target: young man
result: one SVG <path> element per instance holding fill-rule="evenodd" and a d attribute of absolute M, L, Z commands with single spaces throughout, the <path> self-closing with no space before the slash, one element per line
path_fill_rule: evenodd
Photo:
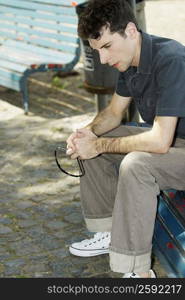
<path fill-rule="evenodd" d="M 88 230 L 96 233 L 93 239 L 71 244 L 70 253 L 80 256 L 92 256 L 110 252 L 110 268 L 115 272 L 124 273 L 124 278 L 151 277 L 156 277 L 151 268 L 151 260 L 152 240 L 157 204 L 157 197 L 161 190 L 171 188 L 185 190 L 185 51 L 185 47 L 176 41 L 147 34 L 138 30 L 136 21 L 132 11 L 125 0 L 91 0 L 79 20 L 78 32 L 81 38 L 88 40 L 92 48 L 99 53 L 101 64 L 107 64 L 118 69 L 120 73 L 115 94 L 107 108 L 98 114 L 92 122 L 85 127 L 70 135 L 67 141 L 68 147 L 67 153 L 74 159 L 78 157 L 84 160 L 85 175 L 81 180 L 81 198 L 84 215 Z M 124 114 L 132 100 L 135 102 L 142 118 L 150 127 L 138 127 L 120 125 Z"/>

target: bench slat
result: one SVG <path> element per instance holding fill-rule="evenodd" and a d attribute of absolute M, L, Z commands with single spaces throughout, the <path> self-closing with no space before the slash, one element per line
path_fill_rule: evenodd
<path fill-rule="evenodd" d="M 69 0 L 52 0 L 52 3 L 56 5 L 62 5 L 71 6 L 72 4 L 72 2 L 78 2 L 79 5 L 81 3 L 85 1 L 83 0 L 79 0 L 75 1 Z M 35 2 L 50 3 L 51 3 L 51 0 L 31 0 L 29 1 Z"/>
<path fill-rule="evenodd" d="M 5 60 L 10 62 L 14 62 L 18 64 L 25 65 L 27 70 L 33 64 L 38 64 L 42 62 L 40 61 L 44 59 L 43 58 L 35 57 L 28 57 L 26 60 L 26 55 L 20 52 L 12 52 L 12 49 L 4 47 L 3 48 L 2 50 L 0 47 L 0 52 L 1 58 Z M 27 53 L 27 57 L 29 54 L 31 53 Z M 6 53 L 4 51 L 5 49 Z"/>
<path fill-rule="evenodd" d="M 33 28 L 38 27 L 42 29 L 45 28 L 50 30 L 52 29 L 57 31 L 55 32 L 60 32 L 60 31 L 69 33 L 73 34 L 77 36 L 77 27 L 75 24 L 74 26 L 70 24 L 68 25 L 58 21 L 53 22 L 44 20 L 44 23 L 43 20 L 34 18 L 18 16 L 10 16 L 0 15 L 0 25 L 1 23 L 3 28 L 4 28 L 9 24 L 11 25 L 12 23 L 15 27 L 15 24 L 19 24 L 19 26 L 25 25 L 29 25 L 35 27 Z"/>
<path fill-rule="evenodd" d="M 21 65 L 26 66 L 26 69 L 29 69 L 32 64 L 38 64 L 45 63 L 44 58 L 45 57 L 37 57 L 28 52 L 27 53 L 12 51 L 12 49 L 4 47 L 3 48 L 2 50 L 0 47 L 0 52 L 1 58 L 5 60 L 10 62 L 14 62 Z M 4 51 L 5 49 L 6 53 Z M 28 56 L 29 54 L 29 58 Z"/>
<path fill-rule="evenodd" d="M 13 73 L 5 68 L 0 67 L 0 77 L 6 78 L 13 81 L 19 81 L 22 76 L 22 74 L 17 72 L 13 72 Z"/>
<path fill-rule="evenodd" d="M 76 52 L 76 47 L 70 45 L 70 46 L 63 42 L 59 43 L 52 41 L 50 41 L 38 38 L 31 38 L 31 36 L 22 36 L 24 37 L 24 41 L 30 42 L 32 44 L 36 46 L 37 45 L 44 46 L 44 47 L 53 49 L 61 51 L 61 52 L 75 54 Z M 13 33 L 6 31 L 8 32 L 0 32 L 1 35 L 7 38 L 14 39 L 15 39 L 15 37 Z M 20 40 L 23 38 L 19 36 L 18 35 L 18 40 Z"/>
<path fill-rule="evenodd" d="M 60 48 L 58 47 L 61 46 L 61 52 L 63 52 L 67 54 L 68 53 L 75 54 L 76 50 L 76 48 L 69 45 L 68 47 L 68 45 L 63 43 L 62 41 L 60 45 L 58 44 L 60 43 L 55 42 L 51 41 L 53 42 L 48 41 L 43 39 L 44 40 L 37 39 L 33 39 L 32 42 L 32 44 L 36 45 L 40 45 L 46 47 L 56 49 L 56 50 Z"/>
<path fill-rule="evenodd" d="M 0 52 L 2 60 L 3 59 L 7 62 L 14 62 L 17 64 L 21 64 L 19 65 L 25 66 L 25 70 L 29 69 L 31 65 L 49 64 L 60 64 L 65 65 L 65 63 L 63 61 L 55 59 L 44 57 L 43 56 L 35 58 L 36 57 L 30 57 L 30 58 L 26 60 L 26 56 L 19 53 L 14 53 L 12 57 L 11 55 L 11 51 L 8 51 L 8 49 L 6 54 Z M 31 55 L 31 53 L 26 53 L 29 54 Z"/>
<path fill-rule="evenodd" d="M 46 40 L 34 39 L 30 42 L 32 42 L 32 44 L 39 45 L 51 48 L 58 49 L 59 49 L 59 43 L 53 42 L 49 42 Z M 68 53 L 75 54 L 76 50 L 76 48 L 71 46 L 69 46 L 61 42 L 61 50 L 64 52 Z"/>
<path fill-rule="evenodd" d="M 18 81 L 9 80 L 9 79 L 3 77 L 2 78 L 0 74 L 0 82 L 1 86 L 7 87 L 8 88 L 13 89 L 17 91 L 20 91 L 20 86 Z"/>
<path fill-rule="evenodd" d="M 71 6 L 67 7 L 68 6 L 64 7 L 59 5 L 58 6 L 54 5 L 53 6 L 51 1 L 49 6 L 49 4 L 43 4 L 27 1 L 14 0 L 12 5 L 12 1 L 10 0 L 0 0 L 0 4 L 2 4 L 8 6 L 21 8 L 25 9 L 30 10 L 30 14 L 32 15 L 34 10 L 43 11 L 54 12 L 58 14 L 65 14 L 76 15 L 76 13 L 75 8 Z"/>
<path fill-rule="evenodd" d="M 63 42 L 71 43 L 71 47 L 75 47 L 76 49 L 76 45 L 75 44 L 77 39 L 77 35 L 75 38 L 74 36 L 63 33 L 62 32 L 57 34 L 55 33 L 44 31 L 39 30 L 32 28 L 21 27 L 11 24 L 5 24 L 4 22 L 4 26 L 3 31 L 4 31 L 7 29 L 12 30 L 12 35 L 15 31 L 15 38 L 16 40 L 17 36 L 24 36 L 25 34 L 31 38 L 31 35 L 35 35 L 42 38 L 47 38 L 48 40 L 53 39 Z M 2 26 L 0 29 L 1 32 L 2 28 Z"/>
<path fill-rule="evenodd" d="M 21 9 L 21 13 L 19 8 L 9 7 L 5 7 L 0 5 L 0 15 L 3 15 L 2 12 L 8 14 L 12 14 L 15 16 L 24 16 L 36 18 L 46 20 L 44 19 L 51 20 L 61 22 L 61 19 L 63 23 L 73 24 L 77 24 L 78 20 L 76 15 L 72 16 L 70 15 L 66 15 L 62 13 L 61 14 L 57 14 L 50 12 L 39 12 L 35 11 L 33 12 L 33 16 L 31 15 L 29 10 L 27 10 Z"/>
<path fill-rule="evenodd" d="M 81 3 L 85 1 L 83 0 L 79 0 L 75 1 L 69 0 L 52 0 L 52 3 L 56 5 L 62 5 L 71 6 L 73 2 L 78 2 L 79 5 Z M 51 0 L 31 0 L 29 1 L 35 2 L 50 3 L 51 3 Z"/>
<path fill-rule="evenodd" d="M 25 65 L 16 64 L 15 62 L 11 62 L 4 59 L 2 61 L 2 56 L 0 56 L 1 57 L 0 62 L 0 66 L 9 70 L 17 71 L 18 72 L 23 73 L 27 68 L 27 66 Z"/>
<path fill-rule="evenodd" d="M 69 54 L 63 53 L 63 52 L 50 49 L 48 49 L 41 47 L 28 44 L 23 42 L 11 40 L 6 40 L 8 41 L 5 41 L 4 45 L 10 48 L 10 52 L 13 47 L 15 49 L 13 50 L 22 54 L 20 55 L 26 55 L 27 57 L 27 53 L 30 53 L 38 55 L 36 56 L 40 55 L 43 57 L 45 56 L 49 61 L 50 57 L 55 61 L 59 63 L 68 63 L 72 60 L 74 56 L 68 53 Z M 9 49 L 5 50 L 6 51 Z"/>
<path fill-rule="evenodd" d="M 28 68 L 33 64 L 60 64 L 64 65 L 69 63 L 71 62 L 73 57 L 64 54 L 59 57 L 55 57 L 55 55 L 50 55 L 44 54 L 43 54 L 42 50 L 41 53 L 35 52 L 34 52 L 34 48 L 32 45 L 29 50 L 28 48 L 27 50 L 22 49 L 17 49 L 13 51 L 11 47 L 2 46 L 4 47 L 0 47 L 0 57 L 7 61 L 12 62 L 18 63 L 24 65 Z"/>
<path fill-rule="evenodd" d="M 29 3 L 32 5 L 27 7 L 34 7 L 34 4 L 44 5 L 48 5 L 48 4 L 53 6 L 54 5 L 56 7 L 62 7 L 60 6 L 66 7 L 70 7 L 70 8 L 76 5 L 74 5 L 75 1 L 77 4 L 78 1 L 78 3 L 85 2 L 82 0 L 73 1 L 71 0 L 51 0 L 53 1 L 49 0 L 29 0 Z M 16 0 L 18 1 L 14 1 L 14 3 L 18 2 L 17 3 L 21 1 L 22 2 L 27 2 L 22 0 Z M 2 0 L 1 2 L 4 3 L 8 3 L 9 1 Z M 20 5 L 19 6 L 20 8 Z"/>

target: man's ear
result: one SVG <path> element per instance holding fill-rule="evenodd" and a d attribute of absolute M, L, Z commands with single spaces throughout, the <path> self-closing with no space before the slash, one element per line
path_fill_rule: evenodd
<path fill-rule="evenodd" d="M 133 39 L 136 37 L 137 30 L 136 26 L 133 22 L 129 22 L 126 27 L 125 30 L 125 34 L 129 37 Z"/>

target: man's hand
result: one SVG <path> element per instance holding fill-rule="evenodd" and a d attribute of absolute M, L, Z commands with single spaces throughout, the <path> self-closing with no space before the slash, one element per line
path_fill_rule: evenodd
<path fill-rule="evenodd" d="M 74 142 L 75 139 L 78 138 L 82 137 L 82 132 L 83 132 L 85 128 L 81 128 L 83 129 L 79 129 L 75 132 L 70 135 L 66 142 L 67 142 L 67 149 L 66 154 L 69 155 L 75 154 L 76 150 L 76 148 Z"/>
<path fill-rule="evenodd" d="M 66 153 L 67 155 L 71 155 L 74 154 L 76 149 L 75 150 L 74 139 L 78 137 L 77 132 L 73 132 L 75 133 L 72 133 L 69 137 L 66 142 L 67 144 L 67 148 Z"/>
<path fill-rule="evenodd" d="M 91 130 L 84 128 L 82 129 L 78 129 L 75 136 L 72 141 L 73 141 L 73 146 L 75 150 L 73 151 L 72 156 L 70 153 L 72 159 L 74 159 L 78 157 L 81 159 L 89 159 L 95 157 L 99 154 L 96 149 L 96 145 L 97 137 Z"/>

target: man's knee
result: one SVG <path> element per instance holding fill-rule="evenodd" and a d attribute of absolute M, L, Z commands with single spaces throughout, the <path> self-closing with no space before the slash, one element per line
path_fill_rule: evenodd
<path fill-rule="evenodd" d="M 134 151 L 135 152 L 131 152 L 125 156 L 125 157 L 121 163 L 120 168 L 120 172 L 123 176 L 124 175 L 128 172 L 132 171 L 137 172 L 137 170 L 140 170 L 147 165 L 149 156 L 150 154 L 146 152 L 142 152 Z"/>

